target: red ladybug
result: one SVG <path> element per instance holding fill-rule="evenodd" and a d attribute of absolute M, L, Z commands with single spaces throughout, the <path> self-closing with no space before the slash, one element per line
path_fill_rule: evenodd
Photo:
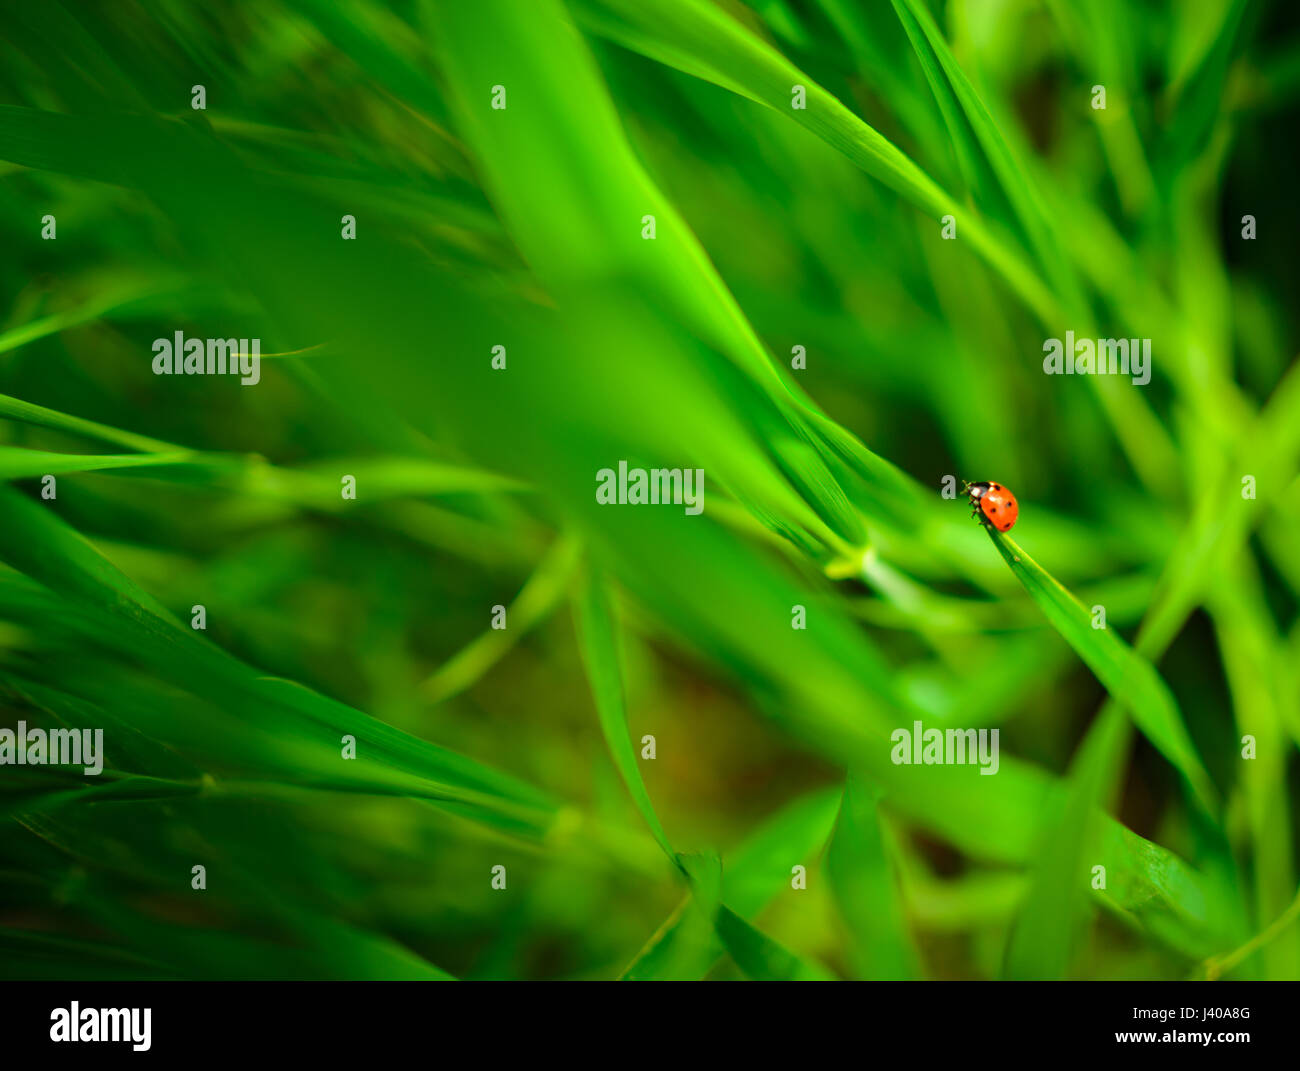
<path fill-rule="evenodd" d="M 1006 488 L 995 482 L 982 481 L 966 485 L 965 489 L 970 498 L 973 509 L 972 516 L 983 514 L 981 520 L 1002 532 L 1008 531 L 1015 523 L 1018 517 L 1018 504 L 1014 495 Z"/>

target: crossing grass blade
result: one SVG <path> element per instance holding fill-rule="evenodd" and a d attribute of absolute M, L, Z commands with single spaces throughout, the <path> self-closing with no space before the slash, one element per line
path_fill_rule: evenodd
<path fill-rule="evenodd" d="M 605 582 L 598 574 L 589 575 L 579 597 L 578 620 L 584 658 L 606 743 L 637 808 L 666 855 L 679 867 L 693 891 L 689 917 L 708 919 L 723 947 L 749 977 L 766 980 L 826 979 L 832 976 L 826 970 L 786 950 L 723 903 L 722 861 L 716 853 L 679 853 L 674 850 L 649 800 L 628 731 L 618 634 Z M 624 977 L 648 977 L 668 970 L 666 963 L 675 964 L 687 939 L 678 931 L 671 942 L 659 937 L 641 958 L 647 961 L 630 970 Z M 684 931 L 689 936 L 690 923 Z"/>
<path fill-rule="evenodd" d="M 986 160 L 1006 199 L 1066 309 L 1081 312 L 1082 294 L 1048 221 L 1043 203 L 1030 183 L 1024 165 L 1017 160 L 987 108 L 948 47 L 927 8 L 917 0 L 892 0 L 896 12 L 902 21 L 938 101 L 942 107 L 964 169 L 973 179 L 978 160 Z"/>
<path fill-rule="evenodd" d="M 591 28 L 611 32 L 614 39 L 653 58 L 680 65 L 684 71 L 705 77 L 790 117 L 819 136 L 876 179 L 937 221 L 946 214 L 954 213 L 971 244 L 1039 316 L 1050 322 L 1058 302 L 1019 252 L 975 213 L 959 211 L 957 201 L 901 150 L 786 59 L 714 5 L 695 0 L 679 3 L 674 0 L 582 0 L 578 11 L 598 10 Z M 791 108 L 793 87 L 805 87 L 807 107 Z"/>
<path fill-rule="evenodd" d="M 758 826 L 734 851 L 725 854 L 723 861 L 723 894 L 729 907 L 745 919 L 756 917 L 790 881 L 790 859 L 810 859 L 830 837 L 841 793 L 833 789 L 798 798 Z M 688 896 L 640 951 L 621 976 L 628 980 L 704 977 L 727 950 L 706 918 L 701 914 L 693 898 Z"/>

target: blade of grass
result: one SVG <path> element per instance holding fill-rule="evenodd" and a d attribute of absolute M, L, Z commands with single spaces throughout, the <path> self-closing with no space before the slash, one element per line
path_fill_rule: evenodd
<path fill-rule="evenodd" d="M 1140 730 L 1184 777 L 1195 798 L 1211 815 L 1218 810 L 1217 792 L 1192 743 L 1173 696 L 1153 666 L 1106 628 L 1094 628 L 1091 612 L 1007 535 L 986 527 L 993 544 L 1052 625 L 1104 685 L 1112 698 L 1126 706 Z"/>
<path fill-rule="evenodd" d="M 604 578 L 593 571 L 580 592 L 578 608 L 579 634 L 584 660 L 606 742 L 633 801 L 665 853 L 683 873 L 692 888 L 696 906 L 711 921 L 722 944 L 735 961 L 751 978 L 785 980 L 830 977 L 826 971 L 781 947 L 722 903 L 722 864 L 715 852 L 698 855 L 675 852 L 656 814 L 644 785 L 628 729 L 618 633 Z M 661 951 L 668 946 L 653 942 Z"/>
<path fill-rule="evenodd" d="M 1012 928 L 1006 949 L 1003 977 L 1039 980 L 1064 979 L 1069 975 L 1083 937 L 1088 916 L 1088 888 L 1097 879 L 1092 867 L 1108 865 L 1099 842 L 1102 816 L 1112 808 L 1129 736 L 1128 722 L 1122 707 L 1117 707 L 1097 718 L 1080 746 L 1073 763 L 1061 813 L 1045 823 L 1029 887 Z"/>
<path fill-rule="evenodd" d="M 469 688 L 484 675 L 532 628 L 547 617 L 564 598 L 581 559 L 581 541 L 570 534 L 561 534 L 554 542 L 507 610 L 508 628 L 486 630 L 450 658 L 423 682 L 421 689 L 430 703 L 439 703 Z"/>
<path fill-rule="evenodd" d="M 685 73 L 705 77 L 793 119 L 817 134 L 873 177 L 934 218 L 953 212 L 970 244 L 1046 323 L 1057 320 L 1058 302 L 1017 250 L 976 213 L 959 211 L 956 199 L 940 187 L 910 158 L 767 44 L 714 5 L 691 0 L 584 0 L 576 6 L 580 16 L 596 7 L 601 16 L 590 23 L 597 33 L 617 27 L 615 41 L 665 63 L 686 56 Z M 797 84 L 806 88 L 806 108 L 791 109 L 792 90 Z"/>
<path fill-rule="evenodd" d="M 869 785 L 850 773 L 845 784 L 839 813 L 826 857 L 826 866 L 836 903 L 851 935 L 854 976 L 873 980 L 909 980 L 920 976 L 917 951 L 909 937 L 896 870 L 896 847 Z"/>
<path fill-rule="evenodd" d="M 0 480 L 26 479 L 46 475 L 150 467 L 183 465 L 193 462 L 199 456 L 192 453 L 161 453 L 126 455 L 85 455 L 65 454 L 8 446 L 0 446 Z"/>

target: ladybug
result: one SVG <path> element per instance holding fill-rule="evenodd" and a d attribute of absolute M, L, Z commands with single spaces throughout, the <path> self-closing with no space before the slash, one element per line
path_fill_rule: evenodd
<path fill-rule="evenodd" d="M 983 515 L 980 519 L 985 523 L 1004 533 L 1015 524 L 1018 517 L 1018 503 L 1011 491 L 996 482 L 983 481 L 974 483 L 967 483 L 965 489 L 972 503 L 972 516 Z"/>

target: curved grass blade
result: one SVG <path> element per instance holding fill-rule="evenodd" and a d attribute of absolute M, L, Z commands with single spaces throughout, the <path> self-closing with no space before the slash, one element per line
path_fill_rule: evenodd
<path fill-rule="evenodd" d="M 1136 725 L 1184 777 L 1194 797 L 1209 814 L 1217 812 L 1218 794 L 1190 739 L 1173 695 L 1152 665 L 1106 628 L 1094 628 L 1089 610 L 1008 536 L 986 526 L 990 538 L 1004 560 L 1057 631 L 1088 666 L 1111 695 L 1129 710 Z"/>
<path fill-rule="evenodd" d="M 807 127 L 867 173 L 937 220 L 947 213 L 954 213 L 971 245 L 1046 323 L 1057 319 L 1058 301 L 1017 249 L 976 212 L 959 211 L 958 200 L 942 188 L 902 151 L 769 45 L 713 4 L 690 0 L 580 0 L 579 15 L 595 12 L 588 23 L 595 32 L 609 33 L 616 42 L 759 102 Z M 791 109 L 791 90 L 798 84 L 806 89 L 806 108 Z"/>
<path fill-rule="evenodd" d="M 430 702 L 438 703 L 469 688 L 486 673 L 532 628 L 547 616 L 565 596 L 581 558 L 581 541 L 571 535 L 560 535 L 507 610 L 508 629 L 488 629 L 457 652 L 424 681 L 421 688 Z"/>
<path fill-rule="evenodd" d="M 468 140 L 477 153 L 492 197 L 516 242 L 542 279 L 570 309 L 591 299 L 593 277 L 624 278 L 707 344 L 712 365 L 723 355 L 730 367 L 711 370 L 738 393 L 760 405 L 731 405 L 729 416 L 743 420 L 756 442 L 729 465 L 728 485 L 741 497 L 741 485 L 766 502 L 840 552 L 863 541 L 862 523 L 817 456 L 800 450 L 791 428 L 811 442 L 803 410 L 811 404 L 783 366 L 774 362 L 686 220 L 645 170 L 621 126 L 607 88 L 582 37 L 568 27 L 563 7 L 551 0 L 521 5 L 505 0 L 486 0 L 478 5 L 432 6 L 432 22 Z M 529 105 L 503 123 L 485 115 L 478 86 L 509 69 L 515 90 Z M 641 222 L 647 214 L 656 221 L 656 239 L 648 245 L 641 237 Z M 571 114 L 567 102 L 575 95 L 588 101 L 589 107 Z M 778 455 L 785 476 L 763 456 L 767 451 Z"/>
<path fill-rule="evenodd" d="M 676 855 L 651 803 L 637 764 L 637 757 L 627 730 L 627 719 L 619 643 L 606 586 L 597 574 L 588 576 L 579 596 L 577 621 L 581 650 L 602 730 L 612 757 L 638 809 L 653 835 L 670 859 L 676 861 Z"/>

